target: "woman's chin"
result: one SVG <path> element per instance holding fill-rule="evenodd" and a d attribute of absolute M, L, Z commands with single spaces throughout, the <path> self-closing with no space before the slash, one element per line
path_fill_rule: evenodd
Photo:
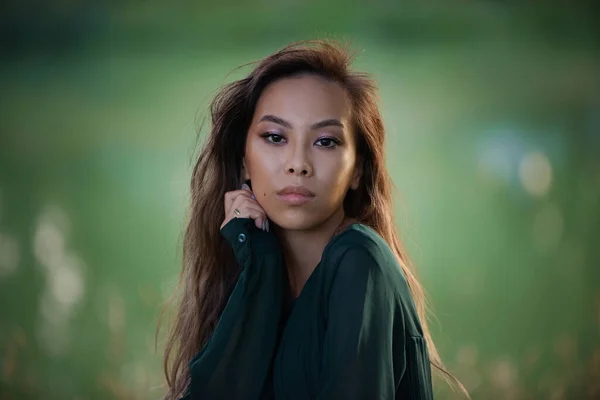
<path fill-rule="evenodd" d="M 296 230 L 294 231 L 303 230 L 308 230 L 314 227 L 316 225 L 310 221 L 304 220 L 297 220 L 283 219 L 280 223 L 273 220 L 279 229 L 288 230 Z"/>
<path fill-rule="evenodd" d="M 295 212 L 282 213 L 270 219 L 281 229 L 288 230 L 311 230 L 323 224 L 327 219 L 326 217 L 320 218 L 313 213 L 307 213 L 295 211 Z"/>

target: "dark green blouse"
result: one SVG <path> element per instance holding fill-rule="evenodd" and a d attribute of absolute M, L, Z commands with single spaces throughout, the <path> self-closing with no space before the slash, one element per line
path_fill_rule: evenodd
<path fill-rule="evenodd" d="M 210 340 L 190 362 L 191 384 L 185 399 L 276 399 L 433 399 L 428 351 L 415 306 L 404 276 L 393 253 L 381 236 L 367 226 L 355 223 L 333 238 L 325 248 L 320 261 L 295 301 L 287 301 L 289 294 L 282 251 L 274 234 L 257 229 L 252 220 L 243 217 L 229 221 L 220 232 L 232 246 L 241 270 L 239 278 Z"/>

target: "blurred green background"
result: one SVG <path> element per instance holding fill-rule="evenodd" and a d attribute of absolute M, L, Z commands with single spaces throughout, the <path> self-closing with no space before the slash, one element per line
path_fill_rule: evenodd
<path fill-rule="evenodd" d="M 2 5 L 0 25 L 0 399 L 159 399 L 164 392 L 162 373 L 162 335 L 155 352 L 154 335 L 160 308 L 172 291 L 178 275 L 191 167 L 197 148 L 197 129 L 212 96 L 222 84 L 243 75 L 248 69 L 228 74 L 233 68 L 265 56 L 291 41 L 325 36 L 349 40 L 358 51 L 357 68 L 371 72 L 379 83 L 388 137 L 388 163 L 398 190 L 398 224 L 436 311 L 433 333 L 446 364 L 464 383 L 475 399 L 600 399 L 600 28 L 594 3 L 566 3 L 550 6 L 537 2 L 459 1 L 419 3 L 317 1 L 187 2 L 130 1 L 99 4 L 78 0 L 44 4 L 33 1 Z M 439 383 L 436 399 L 461 398 Z"/>

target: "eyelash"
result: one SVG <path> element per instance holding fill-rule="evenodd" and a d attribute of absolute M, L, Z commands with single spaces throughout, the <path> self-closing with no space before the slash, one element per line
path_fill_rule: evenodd
<path fill-rule="evenodd" d="M 283 142 L 274 142 L 269 140 L 269 138 L 276 137 L 274 136 L 284 139 L 282 135 L 275 133 L 271 133 L 267 132 L 260 135 L 261 137 L 265 138 L 266 141 L 271 144 L 278 145 Z M 317 142 L 323 140 L 330 140 L 331 142 L 335 144 L 336 145 L 328 146 L 320 146 L 318 147 L 327 148 L 333 148 L 339 146 L 341 143 L 341 141 L 334 137 L 322 137 L 317 140 Z"/>

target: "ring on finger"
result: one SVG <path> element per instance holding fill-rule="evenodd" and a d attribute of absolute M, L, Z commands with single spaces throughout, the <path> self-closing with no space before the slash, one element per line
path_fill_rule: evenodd
<path fill-rule="evenodd" d="M 234 211 L 235 214 L 239 216 L 241 215 L 241 213 L 239 209 L 235 208 Z"/>

